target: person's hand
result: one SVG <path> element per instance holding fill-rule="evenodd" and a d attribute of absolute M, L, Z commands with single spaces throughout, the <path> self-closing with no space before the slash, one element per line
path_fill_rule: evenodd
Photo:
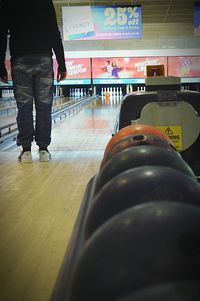
<path fill-rule="evenodd" d="M 57 75 L 57 82 L 64 80 L 67 76 L 67 72 L 59 72 L 58 70 Z"/>
<path fill-rule="evenodd" d="M 2 76 L 0 76 L 0 81 L 4 83 L 8 83 L 8 76 L 6 75 Z"/>

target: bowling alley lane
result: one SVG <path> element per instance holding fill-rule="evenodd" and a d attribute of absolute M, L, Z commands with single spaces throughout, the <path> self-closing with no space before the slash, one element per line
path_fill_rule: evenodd
<path fill-rule="evenodd" d="M 49 299 L 57 277 L 80 206 L 87 183 L 98 171 L 105 147 L 111 135 L 118 111 L 120 101 L 105 100 L 99 98 L 70 118 L 65 118 L 53 125 L 51 146 L 49 148 L 53 159 L 49 162 L 38 162 L 37 146 L 33 145 L 33 163 L 19 163 L 17 159 L 20 149 L 16 148 L 11 151 L 0 151 L 0 167 L 1 171 L 0 180 L 0 286 L 0 300 L 9 301 L 45 301 Z"/>

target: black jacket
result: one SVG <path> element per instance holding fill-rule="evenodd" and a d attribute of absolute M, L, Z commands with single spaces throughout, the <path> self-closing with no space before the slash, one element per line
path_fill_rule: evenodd
<path fill-rule="evenodd" d="M 54 6 L 51 0 L 0 0 L 0 75 L 5 75 L 6 70 L 5 67 L 5 58 L 7 46 L 7 38 L 9 34 L 9 46 L 11 58 L 20 57 L 27 55 L 38 54 L 52 56 L 54 51 L 58 64 L 59 72 L 65 72 L 66 70 L 64 56 L 64 51 L 62 41 L 57 23 L 57 21 Z"/>

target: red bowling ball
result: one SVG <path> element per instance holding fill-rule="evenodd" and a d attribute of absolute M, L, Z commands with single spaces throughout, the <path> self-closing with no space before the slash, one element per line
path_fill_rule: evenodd
<path fill-rule="evenodd" d="M 111 149 L 112 146 L 120 140 L 127 136 L 132 135 L 149 134 L 158 136 L 166 140 L 170 145 L 172 142 L 168 136 L 162 131 L 158 128 L 152 125 L 142 124 L 134 124 L 123 128 L 116 133 L 115 134 L 109 141 L 106 146 L 105 150 L 104 155 L 105 156 L 107 152 Z"/>
<path fill-rule="evenodd" d="M 131 148 L 137 146 L 145 145 L 156 146 L 162 147 L 170 149 L 175 149 L 171 141 L 167 141 L 167 140 L 159 136 L 147 134 L 137 134 L 135 135 L 130 135 L 123 138 L 115 143 L 105 154 L 105 156 L 102 161 L 100 169 L 102 169 L 104 165 L 118 153 L 124 150 L 125 149 Z"/>

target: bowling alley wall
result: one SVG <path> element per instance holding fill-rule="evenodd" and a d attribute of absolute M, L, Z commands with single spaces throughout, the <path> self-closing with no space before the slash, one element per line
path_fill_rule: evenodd
<path fill-rule="evenodd" d="M 95 83 L 99 84 L 107 82 L 111 79 L 113 83 L 132 83 L 132 80 L 137 79 L 144 79 L 146 76 L 146 65 L 164 65 L 165 72 L 165 76 L 174 76 L 191 79 L 190 81 L 200 82 L 200 56 L 147 56 L 145 57 L 117 57 L 83 58 L 65 58 L 66 66 L 68 75 L 67 80 L 62 83 L 65 84 L 69 83 L 69 80 L 80 79 L 84 79 L 83 84 L 85 83 L 90 84 L 92 78 Z M 55 80 L 57 75 L 57 63 L 55 57 L 53 60 L 54 70 Z M 10 64 L 10 60 L 6 60 L 6 65 L 8 69 L 9 76 L 9 80 L 11 80 Z M 116 73 L 112 74 L 109 73 L 109 63 L 112 68 L 116 67 L 117 71 Z"/>
<path fill-rule="evenodd" d="M 123 95 L 127 93 L 127 87 L 131 86 L 130 91 L 134 91 L 145 90 L 146 65 L 164 65 L 165 76 L 173 76 L 181 78 L 181 85 L 184 90 L 191 90 L 200 91 L 200 56 L 196 55 L 186 56 L 157 56 L 119 57 L 112 56 L 102 57 L 65 57 L 65 61 L 67 72 L 67 78 L 63 81 L 58 83 L 56 80 L 57 76 L 57 68 L 58 66 L 55 57 L 53 57 L 55 92 L 56 97 L 58 95 L 70 96 L 74 88 L 81 90 L 85 89 L 93 91 L 92 94 L 102 94 L 102 90 L 106 88 L 117 87 L 121 89 Z M 10 60 L 7 58 L 6 63 L 8 74 L 9 86 L 1 85 L 0 90 L 0 98 L 11 96 L 6 94 L 12 92 L 12 84 L 10 64 Z M 57 90 L 62 91 L 57 94 Z"/>

